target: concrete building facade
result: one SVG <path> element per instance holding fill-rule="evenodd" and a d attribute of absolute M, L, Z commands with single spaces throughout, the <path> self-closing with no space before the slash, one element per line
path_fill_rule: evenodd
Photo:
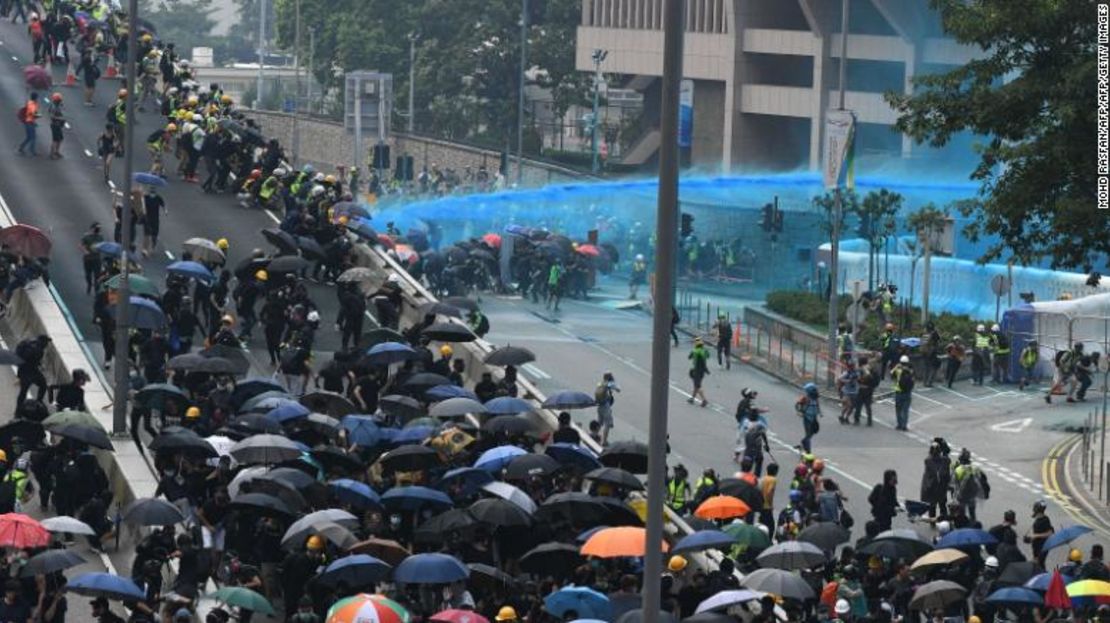
<path fill-rule="evenodd" d="M 684 77 L 693 81 L 693 121 L 690 161 L 694 167 L 718 171 L 819 169 L 825 110 L 837 107 L 841 32 L 841 0 L 686 0 Z M 914 75 L 944 70 L 972 59 L 976 51 L 945 37 L 937 14 L 928 7 L 927 0 L 850 0 L 845 107 L 857 114 L 857 157 L 917 156 L 920 148 L 891 128 L 897 115 L 883 99 L 884 92 L 911 92 Z M 596 48 L 609 51 L 601 70 L 630 77 L 629 83 L 645 93 L 645 115 L 656 114 L 656 120 L 644 119 L 644 134 L 626 150 L 626 157 L 647 160 L 658 149 L 657 106 L 663 43 L 662 18 L 664 0 L 582 0 L 581 22 L 577 32 L 576 67 L 583 71 L 593 71 L 592 53 Z"/>

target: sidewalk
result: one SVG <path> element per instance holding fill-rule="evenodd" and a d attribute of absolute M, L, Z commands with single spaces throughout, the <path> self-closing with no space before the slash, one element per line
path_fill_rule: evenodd
<path fill-rule="evenodd" d="M 1045 458 L 1046 489 L 1055 494 L 1058 503 L 1077 521 L 1110 535 L 1110 448 L 1104 451 L 1098 425 L 1101 418 L 1095 417 L 1095 428 L 1086 435 L 1080 432 L 1061 443 Z"/>

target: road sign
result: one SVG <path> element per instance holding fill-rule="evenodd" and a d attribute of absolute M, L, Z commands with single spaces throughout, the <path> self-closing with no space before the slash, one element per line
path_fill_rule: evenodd
<path fill-rule="evenodd" d="M 991 280 L 990 284 L 992 291 L 996 296 L 1000 297 L 1008 293 L 1012 285 L 1009 277 L 1000 274 L 994 276 Z"/>
<path fill-rule="evenodd" d="M 990 429 L 997 432 L 1020 433 L 1030 426 L 1034 418 L 1028 417 L 1008 421 L 996 424 L 991 426 Z"/>

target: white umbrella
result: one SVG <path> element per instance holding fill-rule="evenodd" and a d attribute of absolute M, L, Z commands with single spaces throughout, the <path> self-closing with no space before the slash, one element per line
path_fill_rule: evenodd
<path fill-rule="evenodd" d="M 226 260 L 226 256 L 216 243 L 208 239 L 202 238 L 193 238 L 186 240 L 183 244 L 183 248 L 193 256 L 194 261 L 212 263 L 223 265 Z"/>
<path fill-rule="evenodd" d="M 761 566 L 787 570 L 807 569 L 822 564 L 827 560 L 823 551 L 813 544 L 802 541 L 787 541 L 775 545 L 765 550 L 757 557 L 757 561 Z"/>
<path fill-rule="evenodd" d="M 302 517 L 291 525 L 283 537 L 282 543 L 300 538 L 302 540 L 315 532 L 319 525 L 329 522 L 343 526 L 350 525 L 358 526 L 358 520 L 356 516 L 342 509 L 332 508 L 314 512 Z"/>
<path fill-rule="evenodd" d="M 233 498 L 237 496 L 241 489 L 242 485 L 266 473 L 269 469 L 264 466 L 252 466 L 239 471 L 228 485 L 228 493 Z"/>
<path fill-rule="evenodd" d="M 274 464 L 299 458 L 303 452 L 301 448 L 289 438 L 280 435 L 268 434 L 257 434 L 246 438 L 235 444 L 229 452 L 233 458 L 242 463 L 251 464 Z"/>
<path fill-rule="evenodd" d="M 738 604 L 762 598 L 766 594 L 761 592 L 750 590 L 728 590 L 719 592 L 700 603 L 697 608 L 695 614 L 699 614 L 703 612 L 725 608 Z"/>
<path fill-rule="evenodd" d="M 80 535 L 95 536 L 95 531 L 88 524 L 70 516 L 58 516 L 45 519 L 39 523 L 50 532 L 57 533 L 67 533 Z"/>
<path fill-rule="evenodd" d="M 219 435 L 215 435 L 204 438 L 217 452 L 221 456 L 229 456 L 230 451 L 236 442 L 228 437 Z"/>
<path fill-rule="evenodd" d="M 528 494 L 513 485 L 504 482 L 496 481 L 483 485 L 482 489 L 487 492 L 510 502 L 521 508 L 529 514 L 534 514 L 538 507 Z"/>

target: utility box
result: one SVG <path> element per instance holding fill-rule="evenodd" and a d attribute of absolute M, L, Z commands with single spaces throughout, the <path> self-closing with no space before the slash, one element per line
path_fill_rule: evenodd
<path fill-rule="evenodd" d="M 361 130 L 361 137 L 383 141 L 388 139 L 393 98 L 392 83 L 392 74 L 373 71 L 356 71 L 347 73 L 345 77 L 345 90 L 344 127 L 349 134 Z"/>

